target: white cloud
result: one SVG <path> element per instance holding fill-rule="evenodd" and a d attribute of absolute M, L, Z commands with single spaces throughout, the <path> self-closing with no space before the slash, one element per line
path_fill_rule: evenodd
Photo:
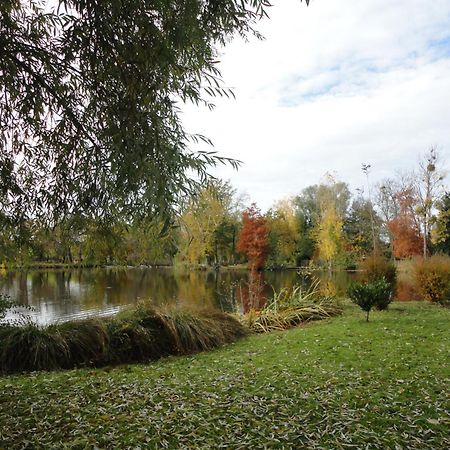
<path fill-rule="evenodd" d="M 221 68 L 227 85 L 234 88 L 238 100 L 220 99 L 214 112 L 187 106 L 184 117 L 187 129 L 210 136 L 220 154 L 243 160 L 244 166 L 236 173 L 227 168 L 218 168 L 214 173 L 229 180 L 239 189 L 247 191 L 252 199 L 265 209 L 279 198 L 298 193 L 305 186 L 319 182 L 325 171 L 337 172 L 339 178 L 357 188 L 364 183 L 361 162 L 372 164 L 372 177 L 374 181 L 393 174 L 397 169 L 412 168 L 417 161 L 417 155 L 436 143 L 448 161 L 450 153 L 450 1 L 436 0 L 425 5 L 422 0 L 401 0 L 383 3 L 373 0 L 344 1 L 332 0 L 313 0 L 308 8 L 297 0 L 282 0 L 271 9 L 271 20 L 261 24 L 261 30 L 266 37 L 263 42 L 252 39 L 250 43 L 235 41 L 226 49 L 222 57 Z"/>

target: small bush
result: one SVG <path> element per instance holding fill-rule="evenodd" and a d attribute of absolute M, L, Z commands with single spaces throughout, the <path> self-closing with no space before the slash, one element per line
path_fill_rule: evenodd
<path fill-rule="evenodd" d="M 360 268 L 365 271 L 367 281 L 372 282 L 384 278 L 386 282 L 394 286 L 397 278 L 397 270 L 395 264 L 391 261 L 380 255 L 375 255 L 367 258 L 361 263 Z"/>
<path fill-rule="evenodd" d="M 369 315 L 372 308 L 376 307 L 379 309 L 386 309 L 392 300 L 392 292 L 391 285 L 383 278 L 372 282 L 362 283 L 353 283 L 348 290 L 348 294 L 351 300 L 356 304 L 361 307 L 361 309 L 367 313 L 366 320 L 369 321 Z"/>
<path fill-rule="evenodd" d="M 397 270 L 395 264 L 391 261 L 380 255 L 375 255 L 367 258 L 361 263 L 360 267 L 365 273 L 365 281 L 371 283 L 384 279 L 390 287 L 392 299 L 395 295 L 397 278 Z M 381 302 L 374 306 L 380 310 L 387 308 L 390 302 Z"/>
<path fill-rule="evenodd" d="M 446 255 L 440 255 L 436 254 L 427 259 L 422 258 L 415 260 L 413 267 L 415 282 L 417 290 L 424 299 L 430 302 L 441 303 L 445 303 L 450 301 L 450 257 Z"/>

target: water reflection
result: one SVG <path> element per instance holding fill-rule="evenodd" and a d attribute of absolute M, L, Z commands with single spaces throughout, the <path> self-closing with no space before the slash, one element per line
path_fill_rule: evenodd
<path fill-rule="evenodd" d="M 31 306 L 35 309 L 34 316 L 39 323 L 46 323 L 101 314 L 111 314 L 141 299 L 149 299 L 157 305 L 169 303 L 177 303 L 197 307 L 212 307 L 227 311 L 234 310 L 246 310 L 263 306 L 267 298 L 284 287 L 289 288 L 299 283 L 308 284 L 312 278 L 304 277 L 294 270 L 288 271 L 259 273 L 250 278 L 248 271 L 187 271 L 168 268 L 98 268 L 93 269 L 13 271 L 1 271 L 0 276 L 0 292 L 5 293 L 22 304 Z M 327 294 L 344 295 L 351 280 L 359 277 L 359 273 L 341 272 L 320 272 L 313 275 L 319 278 L 322 291 Z M 411 283 L 408 279 L 399 277 L 398 290 L 398 300 L 408 300 L 417 298 Z"/>

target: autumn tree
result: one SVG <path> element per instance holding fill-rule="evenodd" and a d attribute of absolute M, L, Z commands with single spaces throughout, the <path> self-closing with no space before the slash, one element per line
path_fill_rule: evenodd
<path fill-rule="evenodd" d="M 259 270 L 263 268 L 266 262 L 269 248 L 268 242 L 269 232 L 266 220 L 257 207 L 255 203 L 254 203 L 242 213 L 242 228 L 239 235 L 236 249 L 248 258 L 248 265 L 251 270 Z"/>
<path fill-rule="evenodd" d="M 399 213 L 399 204 L 397 194 L 402 188 L 401 188 L 396 180 L 392 178 L 386 178 L 376 185 L 376 198 L 375 203 L 381 219 L 380 234 L 381 239 L 389 243 L 391 256 L 394 253 L 393 248 L 394 236 L 389 226 L 390 222 L 398 217 Z"/>
<path fill-rule="evenodd" d="M 319 258 L 325 261 L 331 272 L 333 261 L 342 249 L 343 241 L 343 219 L 338 213 L 334 203 L 327 203 L 322 206 L 322 210 L 320 222 L 316 225 L 315 233 Z"/>
<path fill-rule="evenodd" d="M 393 238 L 393 255 L 397 258 L 405 258 L 422 254 L 422 238 L 420 234 L 420 223 L 415 211 L 417 203 L 417 199 L 415 191 L 413 187 L 409 187 L 397 192 L 395 196 L 399 206 L 399 211 L 396 217 L 389 221 L 388 226 Z"/>
<path fill-rule="evenodd" d="M 181 234 L 179 257 L 191 264 L 219 264 L 225 261 L 229 262 L 233 255 L 237 232 L 235 191 L 228 182 L 224 182 L 220 180 L 215 180 L 209 182 L 197 195 L 190 197 L 184 208 L 180 218 Z"/>
<path fill-rule="evenodd" d="M 270 209 L 266 215 L 269 231 L 270 253 L 270 258 L 275 264 L 292 263 L 296 263 L 296 256 L 297 244 L 300 232 L 300 225 L 291 200 L 285 199 L 276 203 L 274 207 Z"/>
<path fill-rule="evenodd" d="M 320 184 L 309 186 L 293 199 L 293 203 L 295 207 L 300 229 L 300 235 L 297 241 L 297 258 L 298 262 L 305 259 L 311 259 L 317 246 L 317 233 L 324 209 L 324 205 L 333 205 L 334 211 L 340 218 L 344 218 L 347 213 L 351 194 L 347 184 L 343 182 L 337 181 L 330 174 L 326 174 L 324 182 Z"/>

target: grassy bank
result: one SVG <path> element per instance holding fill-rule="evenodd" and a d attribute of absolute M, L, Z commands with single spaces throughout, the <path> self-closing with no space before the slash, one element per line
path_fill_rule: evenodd
<path fill-rule="evenodd" d="M 362 312 L 350 305 L 342 316 L 284 332 L 253 336 L 219 350 L 187 357 L 170 358 L 150 365 L 134 365 L 102 369 L 88 369 L 4 377 L 0 379 L 0 448 L 106 448 L 219 448 L 297 448 L 440 449 L 449 448 L 449 333 L 450 310 L 427 304 L 393 304 L 388 312 L 374 312 L 371 322 L 365 324 Z"/>

